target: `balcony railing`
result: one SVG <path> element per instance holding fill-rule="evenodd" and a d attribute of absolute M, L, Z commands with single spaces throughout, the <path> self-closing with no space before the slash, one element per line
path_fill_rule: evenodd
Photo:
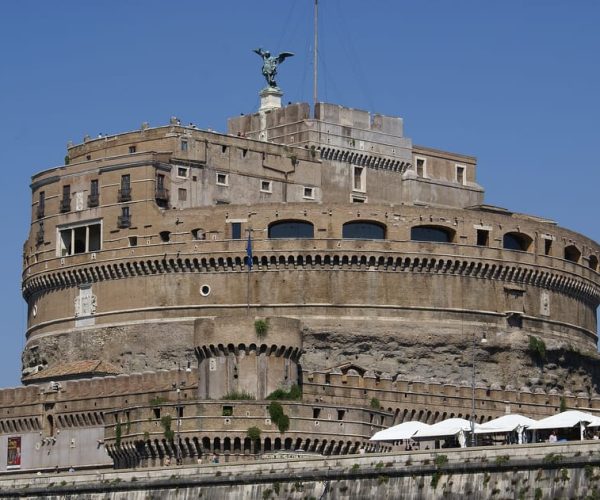
<path fill-rule="evenodd" d="M 168 201 L 169 197 L 169 193 L 167 189 L 163 187 L 157 187 L 155 191 L 155 198 L 158 200 L 164 201 Z"/>
<path fill-rule="evenodd" d="M 99 206 L 99 194 L 97 193 L 93 193 L 95 194 L 89 194 L 88 197 L 88 207 L 95 207 Z"/>
<path fill-rule="evenodd" d="M 71 199 L 69 198 L 63 198 L 60 203 L 60 212 L 62 213 L 69 212 L 71 209 Z"/>
<path fill-rule="evenodd" d="M 118 194 L 118 202 L 126 202 L 131 201 L 131 187 L 127 187 L 119 189 Z"/>
<path fill-rule="evenodd" d="M 131 216 L 129 215 L 120 215 L 122 216 L 118 216 L 118 219 L 117 224 L 119 228 L 129 228 L 131 225 Z"/>

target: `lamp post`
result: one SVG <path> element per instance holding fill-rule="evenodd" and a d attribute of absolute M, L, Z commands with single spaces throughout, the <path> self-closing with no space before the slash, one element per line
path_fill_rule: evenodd
<path fill-rule="evenodd" d="M 180 434 L 181 416 L 182 412 L 181 405 L 181 388 L 185 386 L 185 381 L 181 381 L 181 364 L 182 363 L 178 362 L 178 374 L 176 387 L 177 399 L 176 416 L 177 414 L 176 431 L 176 464 L 181 466 L 181 457 Z M 190 362 L 188 361 L 187 365 L 186 372 L 191 372 Z"/>
<path fill-rule="evenodd" d="M 475 430 L 475 384 L 476 362 L 476 335 L 473 331 L 472 340 L 472 409 L 470 421 L 471 433 L 471 443 L 473 447 L 477 445 Z M 487 342 L 485 332 L 480 340 L 480 342 L 483 344 Z"/>

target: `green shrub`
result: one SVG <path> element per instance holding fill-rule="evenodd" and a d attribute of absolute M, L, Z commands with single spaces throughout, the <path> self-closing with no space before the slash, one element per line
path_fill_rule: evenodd
<path fill-rule="evenodd" d="M 282 405 L 276 401 L 272 401 L 269 406 L 269 414 L 272 422 L 276 424 L 280 432 L 282 433 L 286 432 L 289 428 L 289 417 L 284 413 Z"/>
<path fill-rule="evenodd" d="M 545 342 L 541 339 L 537 337 L 530 335 L 529 338 L 529 344 L 528 349 L 531 356 L 538 359 L 542 363 L 546 361 L 546 347 Z"/>
<path fill-rule="evenodd" d="M 254 400 L 256 399 L 254 395 L 250 393 L 243 391 L 231 391 L 225 395 L 220 399 L 225 400 Z"/>
<path fill-rule="evenodd" d="M 158 396 L 153 398 L 150 401 L 150 405 L 153 406 L 158 406 L 166 402 L 167 401 L 165 397 L 164 399 L 163 397 Z"/>
<path fill-rule="evenodd" d="M 282 415 L 277 423 L 278 428 L 281 434 L 285 432 L 289 429 L 290 421 L 289 417 L 286 414 Z"/>
<path fill-rule="evenodd" d="M 442 472 L 440 471 L 435 471 L 432 476 L 431 481 L 431 483 L 430 483 L 433 489 L 436 489 L 440 479 L 442 475 Z"/>
<path fill-rule="evenodd" d="M 540 500 L 543 498 L 543 494 L 542 489 L 538 487 L 538 488 L 535 489 L 534 495 L 534 499 L 536 500 Z"/>
<path fill-rule="evenodd" d="M 255 330 L 257 337 L 262 339 L 263 338 L 267 335 L 269 328 L 269 324 L 267 320 L 263 319 L 257 319 L 254 323 Z"/>
<path fill-rule="evenodd" d="M 564 457 L 560 454 L 550 453 L 543 457 L 543 463 L 550 464 L 555 464 L 560 463 L 563 459 Z"/>
<path fill-rule="evenodd" d="M 254 426 L 247 429 L 247 437 L 251 439 L 252 441 L 256 441 L 260 439 L 261 434 L 261 430 L 258 427 Z"/>
<path fill-rule="evenodd" d="M 445 455 L 436 455 L 434 459 L 434 462 L 437 467 L 439 467 L 443 466 L 448 463 L 448 457 Z"/>
<path fill-rule="evenodd" d="M 370 407 L 377 410 L 381 408 L 381 405 L 379 400 L 375 397 L 373 397 L 370 402 Z"/>
<path fill-rule="evenodd" d="M 495 460 L 495 462 L 497 465 L 501 465 L 505 464 L 509 462 L 510 458 L 508 455 L 503 455 L 501 456 L 497 456 Z"/>
<path fill-rule="evenodd" d="M 291 386 L 289 391 L 285 391 L 284 389 L 278 389 L 269 394 L 266 398 L 268 400 L 302 400 L 302 389 L 296 384 Z"/>
<path fill-rule="evenodd" d="M 175 436 L 174 432 L 171 428 L 172 421 L 172 417 L 169 415 L 164 415 L 161 419 L 161 425 L 163 429 L 163 433 L 165 438 L 169 441 L 173 441 Z"/>

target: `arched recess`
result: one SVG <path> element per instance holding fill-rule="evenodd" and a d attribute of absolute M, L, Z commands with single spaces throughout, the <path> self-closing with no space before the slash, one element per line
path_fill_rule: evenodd
<path fill-rule="evenodd" d="M 532 238 L 525 233 L 515 232 L 509 232 L 504 234 L 503 239 L 503 248 L 511 250 L 524 251 L 529 251 L 532 243 Z"/>
<path fill-rule="evenodd" d="M 386 238 L 386 226 L 380 223 L 371 221 L 352 221 L 344 223 L 342 230 L 342 237 L 345 239 L 360 239 L 377 240 Z"/>
<path fill-rule="evenodd" d="M 424 225 L 422 226 L 415 226 L 411 228 L 411 241 L 417 241 L 432 242 L 451 243 L 455 241 L 455 230 L 442 226 L 428 225 Z"/>
<path fill-rule="evenodd" d="M 599 264 L 598 257 L 594 255 L 590 255 L 589 259 L 588 264 L 590 268 L 596 271 L 598 271 L 598 266 Z"/>
<path fill-rule="evenodd" d="M 270 224 L 268 230 L 268 237 L 271 239 L 294 239 L 305 238 L 310 239 L 314 238 L 314 227 L 312 223 L 306 221 L 294 220 L 285 220 L 279 221 Z"/>
<path fill-rule="evenodd" d="M 569 245 L 564 248 L 564 259 L 573 262 L 577 263 L 580 261 L 581 255 L 581 251 L 574 245 Z"/>

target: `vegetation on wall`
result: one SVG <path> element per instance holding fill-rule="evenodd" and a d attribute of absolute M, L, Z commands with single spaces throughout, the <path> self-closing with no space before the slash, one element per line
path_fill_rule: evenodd
<path fill-rule="evenodd" d="M 257 427 L 253 426 L 247 429 L 247 437 L 251 439 L 253 441 L 258 441 L 260 438 L 261 434 L 261 430 Z"/>
<path fill-rule="evenodd" d="M 150 405 L 153 406 L 158 406 L 166 402 L 167 401 L 166 398 L 160 397 L 161 396 L 156 396 L 150 400 Z"/>
<path fill-rule="evenodd" d="M 164 437 L 169 441 L 173 441 L 174 437 L 174 432 L 171 428 L 172 421 L 172 417 L 170 415 L 166 415 L 162 417 L 161 418 L 161 425 L 163 429 L 164 433 Z"/>
<path fill-rule="evenodd" d="M 269 325 L 268 320 L 262 319 L 257 319 L 254 323 L 255 331 L 258 338 L 264 338 L 267 334 L 269 329 Z"/>
<path fill-rule="evenodd" d="M 379 399 L 375 397 L 373 397 L 370 402 L 370 407 L 373 409 L 380 409 L 381 407 L 381 405 Z"/>
<path fill-rule="evenodd" d="M 255 400 L 256 398 L 253 394 L 243 391 L 230 391 L 221 398 L 223 400 Z"/>
<path fill-rule="evenodd" d="M 276 401 L 272 401 L 269 406 L 269 414 L 272 422 L 276 424 L 280 432 L 282 433 L 286 432 L 289 428 L 289 417 L 284 413 L 282 405 Z"/>
<path fill-rule="evenodd" d="M 535 359 L 542 363 L 546 362 L 546 347 L 545 342 L 541 339 L 535 336 L 529 335 L 529 343 L 528 350 L 531 356 Z"/>
<path fill-rule="evenodd" d="M 297 384 L 293 384 L 288 391 L 280 388 L 274 391 L 265 398 L 268 400 L 302 400 L 302 389 Z"/>

